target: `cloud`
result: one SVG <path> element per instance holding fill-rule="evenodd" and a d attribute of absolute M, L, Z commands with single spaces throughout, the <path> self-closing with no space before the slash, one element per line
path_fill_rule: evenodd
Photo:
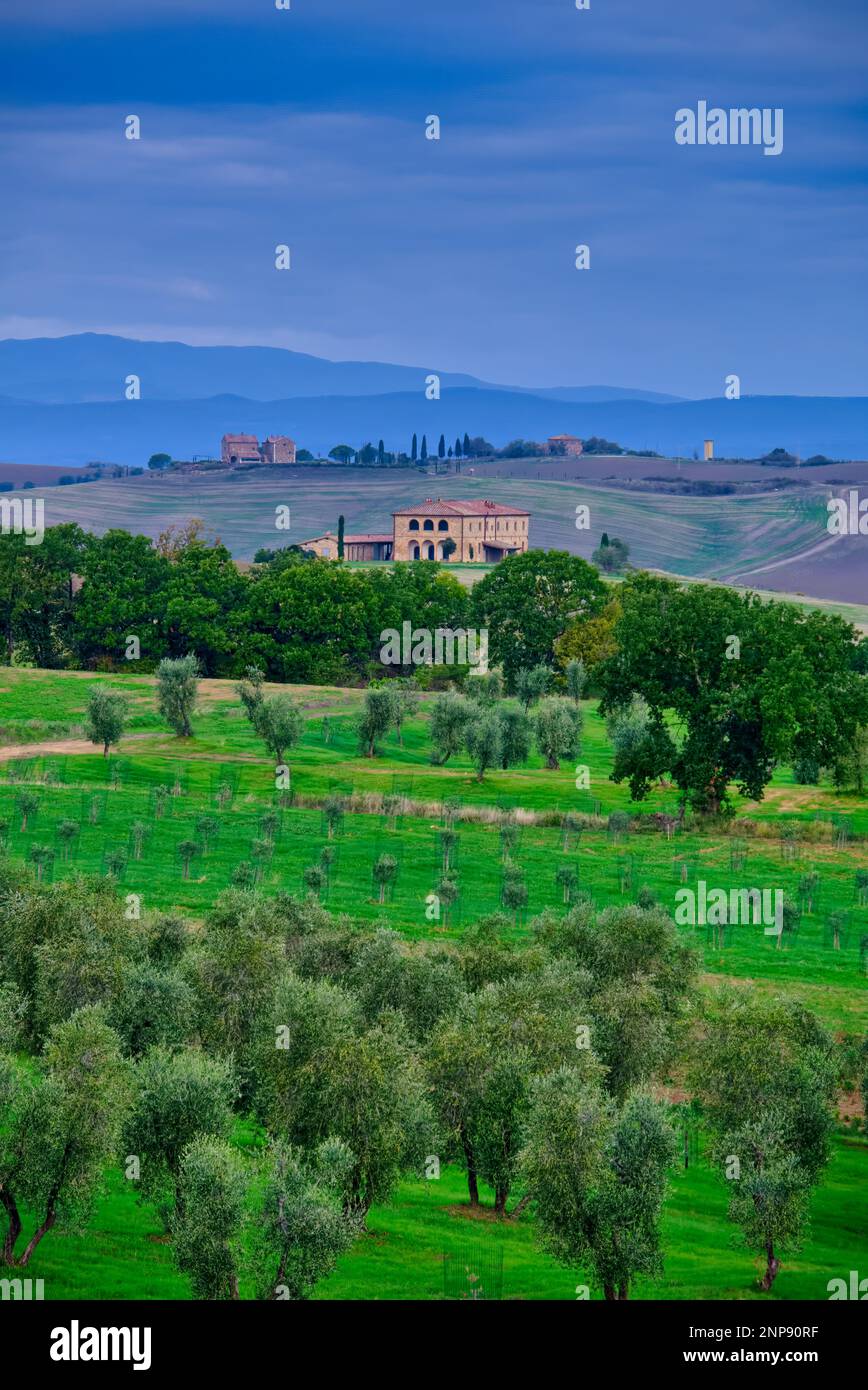
<path fill-rule="evenodd" d="M 867 358 L 858 313 L 866 216 L 860 40 L 867 20 L 853 0 L 820 10 L 811 0 L 742 0 L 700 9 L 693 0 L 606 0 L 581 13 L 567 0 L 453 0 L 398 8 L 393 0 L 294 0 L 290 14 L 231 0 L 159 0 L 140 8 L 70 0 L 62 8 L 63 33 L 28 25 L 23 6 L 6 0 L 0 87 L 13 95 L 0 111 L 0 177 L 9 195 L 0 227 L 0 286 L 8 320 L 208 342 L 273 343 L 333 356 L 428 360 L 505 382 L 612 381 L 695 395 L 715 393 L 723 370 L 744 370 L 755 390 L 862 389 Z M 754 148 L 682 149 L 673 140 L 674 110 L 702 97 L 723 105 L 784 105 L 785 153 L 773 161 Z M 575 272 L 572 250 L 579 241 L 592 245 L 592 270 Z M 274 270 L 274 246 L 292 246 L 293 270 L 282 276 Z M 442 117 L 441 141 L 423 139 L 427 113 Z M 124 117 L 141 116 L 142 140 L 124 139 Z"/>

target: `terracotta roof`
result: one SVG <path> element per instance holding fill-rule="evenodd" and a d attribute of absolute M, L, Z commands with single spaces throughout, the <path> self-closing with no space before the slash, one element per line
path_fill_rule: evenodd
<path fill-rule="evenodd" d="M 258 447 L 258 441 L 257 437 L 251 434 L 225 434 L 222 442 L 239 444 L 252 445 L 256 450 Z"/>
<path fill-rule="evenodd" d="M 550 442 L 555 441 L 569 441 L 582 442 L 579 437 L 568 434 L 560 434 L 548 437 Z"/>
<path fill-rule="evenodd" d="M 345 534 L 344 539 L 345 543 L 370 543 L 374 542 L 379 543 L 392 542 L 393 538 L 391 533 L 362 533 L 358 534 Z"/>
<path fill-rule="evenodd" d="M 429 498 L 417 505 L 400 508 L 393 511 L 392 516 L 447 516 L 451 515 L 475 517 L 480 516 L 530 516 L 526 509 L 517 508 L 483 499 L 475 500 L 450 500 Z"/>

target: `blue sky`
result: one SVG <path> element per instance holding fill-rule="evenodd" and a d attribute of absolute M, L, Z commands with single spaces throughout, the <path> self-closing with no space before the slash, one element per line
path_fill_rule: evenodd
<path fill-rule="evenodd" d="M 0 337 L 99 331 L 201 343 L 265 343 L 341 358 L 375 358 L 472 372 L 489 380 L 532 385 L 611 383 L 703 397 L 722 393 L 727 373 L 739 374 L 743 393 L 867 394 L 865 314 L 868 243 L 866 49 L 868 14 L 863 0 L 593 0 L 586 12 L 563 0 L 299 0 L 282 13 L 268 0 L 148 0 L 128 7 L 111 0 L 4 0 L 0 14 L 0 174 L 6 195 L 0 227 Z M 673 139 L 675 110 L 710 104 L 784 108 L 784 150 L 776 159 L 753 147 L 679 147 Z M 292 246 L 292 271 L 273 270 L 274 245 Z M 575 244 L 591 245 L 591 270 L 574 270 Z M 141 141 L 124 139 L 124 117 L 141 117 Z M 428 114 L 441 117 L 441 141 L 424 139 Z"/>

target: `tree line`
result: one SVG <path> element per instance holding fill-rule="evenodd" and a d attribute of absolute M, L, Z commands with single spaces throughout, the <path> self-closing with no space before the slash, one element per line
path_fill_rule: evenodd
<path fill-rule="evenodd" d="M 489 663 L 509 693 L 517 692 L 520 675 L 543 667 L 551 672 L 554 689 L 565 689 L 570 664 L 579 661 L 610 722 L 631 723 L 635 737 L 616 749 L 615 781 L 627 781 L 639 801 L 664 777 L 676 784 L 684 804 L 714 814 L 731 810 L 731 787 L 758 799 L 779 764 L 832 771 L 838 785 L 863 790 L 868 772 L 868 644 L 845 619 L 708 585 L 683 585 L 638 571 L 613 590 L 593 565 L 563 551 L 531 551 L 505 559 L 469 591 L 434 561 L 359 570 L 285 549 L 243 574 L 220 542 L 206 543 L 195 522 L 183 531 L 169 531 L 157 541 L 115 530 L 94 538 L 72 524 L 50 528 L 38 548 L 13 535 L 0 538 L 0 610 L 6 657 L 42 666 L 136 671 L 192 655 L 201 675 L 240 677 L 252 667 L 270 681 L 355 684 L 394 678 L 449 685 L 457 698 L 442 706 L 441 724 L 463 733 L 459 695 L 471 674 L 466 667 L 385 667 L 380 659 L 383 634 L 409 621 L 415 629 L 487 630 Z M 479 758 L 491 767 L 510 730 L 492 715 L 473 734 Z"/>

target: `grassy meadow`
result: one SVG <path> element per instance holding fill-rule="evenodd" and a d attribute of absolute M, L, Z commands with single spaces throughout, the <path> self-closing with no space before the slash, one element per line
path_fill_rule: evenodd
<path fill-rule="evenodd" d="M 124 853 L 118 892 L 141 894 L 143 908 L 177 908 L 192 922 L 202 919 L 240 861 L 249 860 L 266 812 L 278 817 L 272 852 L 259 861 L 260 891 L 303 892 L 302 873 L 330 843 L 335 852 L 324 901 L 331 911 L 440 941 L 459 939 L 466 924 L 500 908 L 502 869 L 499 818 L 518 807 L 519 837 L 511 855 L 525 873 L 529 904 L 508 929 L 517 941 L 530 939 L 529 922 L 542 909 L 564 907 L 556 869 L 569 863 L 598 906 L 631 902 L 644 886 L 671 912 L 680 887 L 781 887 L 797 901 L 800 879 L 815 870 L 821 878 L 816 900 L 781 946 L 759 926 L 730 928 L 723 940 L 712 940 L 703 927 L 681 929 L 702 954 L 705 989 L 725 978 L 800 997 L 838 1036 L 863 1031 L 868 1012 L 863 938 L 868 938 L 868 907 L 857 902 L 853 875 L 868 864 L 868 802 L 838 794 L 828 785 L 802 787 L 781 767 L 761 804 L 742 801 L 730 830 L 693 823 L 670 833 L 647 820 L 615 838 L 605 824 L 610 811 L 676 814 L 676 790 L 660 786 L 642 806 L 631 803 L 628 788 L 609 782 L 613 755 L 595 701 L 583 702 L 584 731 L 579 764 L 588 767 L 590 786 L 577 791 L 575 766 L 548 772 L 535 753 L 526 766 L 477 779 L 464 755 L 432 767 L 427 725 L 432 696 L 424 696 L 400 743 L 391 731 L 373 760 L 359 755 L 354 723 L 362 692 L 328 687 L 293 688 L 306 720 L 305 735 L 289 757 L 293 787 L 285 805 L 274 788 L 273 766 L 244 717 L 231 681 L 202 681 L 193 738 L 181 741 L 168 731 L 155 711 L 153 677 L 9 669 L 0 674 L 0 822 L 7 822 L 7 853 L 24 861 L 35 844 L 55 850 L 45 876 L 56 881 L 77 871 L 107 873 L 107 855 Z M 404 1180 L 390 1204 L 373 1208 L 367 1232 L 317 1291 L 317 1298 L 443 1298 L 445 1256 L 472 1261 L 475 1251 L 502 1252 L 504 1298 L 575 1298 L 576 1276 L 538 1251 L 531 1218 L 502 1222 L 470 1217 L 461 1172 L 445 1167 L 439 1181 Z M 46 1297 L 185 1298 L 190 1290 L 173 1265 L 154 1210 L 139 1206 L 120 1173 L 111 1173 L 87 1234 L 51 1233 L 27 1273 L 46 1280 Z M 665 1278 L 638 1283 L 636 1297 L 758 1298 L 753 1256 L 732 1244 L 724 1186 L 697 1154 L 674 1173 L 665 1216 Z M 866 1146 L 851 1098 L 844 1106 L 832 1162 L 814 1196 L 812 1228 L 802 1253 L 786 1258 L 773 1298 L 826 1298 L 826 1281 L 857 1267 L 867 1203 L 860 1175 Z M 108 759 L 85 740 L 82 727 L 88 688 L 97 681 L 126 692 L 131 713 L 125 738 Z M 445 923 L 426 920 L 426 899 L 442 873 L 443 801 L 460 802 L 456 856 L 460 894 Z M 385 852 L 400 863 L 394 890 L 382 905 L 372 880 L 372 863 Z M 354 799 L 330 841 L 321 803 L 331 793 Z M 388 792 L 406 798 L 406 810 L 390 820 L 379 801 Z M 205 847 L 196 828 L 202 815 L 214 816 L 220 828 Z M 559 818 L 568 811 L 582 814 L 583 829 L 566 838 Z M 66 818 L 81 829 L 65 853 L 56 827 Z M 186 877 L 178 845 L 192 839 L 201 844 Z M 35 793 L 39 805 L 22 827 L 21 791 Z M 145 824 L 141 858 L 135 859 L 131 826 Z M 250 1127 L 238 1126 L 241 1146 L 260 1142 Z M 837 942 L 829 923 L 840 912 Z"/>

